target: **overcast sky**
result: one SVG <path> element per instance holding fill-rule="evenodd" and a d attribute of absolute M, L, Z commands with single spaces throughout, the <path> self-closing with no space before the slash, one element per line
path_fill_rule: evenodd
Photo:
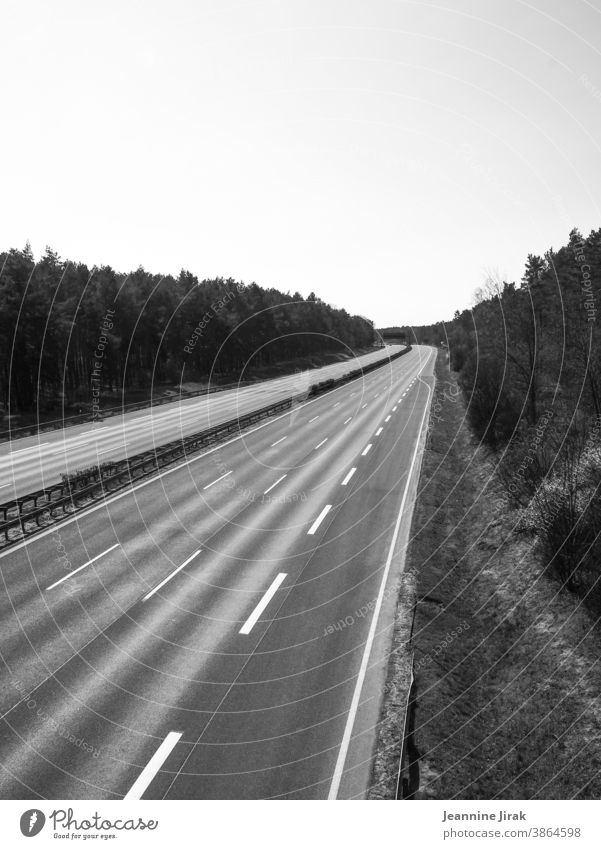
<path fill-rule="evenodd" d="M 561 246 L 573 225 L 586 233 L 600 226 L 601 0 L 441 0 L 437 2 L 393 0 L 160 0 L 3 2 L 1 11 L 0 75 L 3 98 L 0 216 L 1 249 L 23 246 L 28 238 L 37 256 L 49 244 L 63 257 L 128 271 L 140 265 L 156 273 L 177 273 L 182 266 L 202 277 L 226 276 L 306 294 L 313 290 L 325 300 L 374 319 L 377 325 L 430 323 L 467 306 L 488 271 L 519 281 L 527 253 Z"/>

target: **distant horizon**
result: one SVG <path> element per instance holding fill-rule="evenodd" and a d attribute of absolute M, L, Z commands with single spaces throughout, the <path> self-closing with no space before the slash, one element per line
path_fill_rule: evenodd
<path fill-rule="evenodd" d="M 13 246 L 0 249 L 0 253 L 6 250 L 25 250 L 29 244 L 36 263 L 40 262 L 47 248 L 57 254 L 61 261 L 84 264 L 89 268 L 110 267 L 119 274 L 129 274 L 141 268 L 152 274 L 164 277 L 177 277 L 181 271 L 186 271 L 194 275 L 200 282 L 219 278 L 236 280 L 245 285 L 255 284 L 264 289 L 272 288 L 291 293 L 297 291 L 306 299 L 311 292 L 332 307 L 344 309 L 352 315 L 359 315 L 373 322 L 375 329 L 394 327 L 419 327 L 440 324 L 448 324 L 453 321 L 453 316 L 456 311 L 462 312 L 473 308 L 473 300 L 480 285 L 486 281 L 491 275 L 491 270 L 484 271 L 480 283 L 474 286 L 470 299 L 470 303 L 463 305 L 457 305 L 449 318 L 413 322 L 407 321 L 378 321 L 370 315 L 349 309 L 345 303 L 335 302 L 326 298 L 312 286 L 308 286 L 306 292 L 288 287 L 284 284 L 272 283 L 267 285 L 259 280 L 249 280 L 222 273 L 211 276 L 199 273 L 192 268 L 182 266 L 176 271 L 156 271 L 145 264 L 141 262 L 127 270 L 118 267 L 112 262 L 91 263 L 83 259 L 65 256 L 55 246 L 47 244 L 42 248 L 35 248 L 30 239 L 26 239 L 22 247 Z M 504 282 L 516 284 L 520 282 L 521 277 L 512 279 L 505 275 L 500 275 L 495 271 L 497 277 Z M 549 250 L 553 250 L 557 247 L 552 245 L 540 252 L 541 256 Z M 585 236 L 589 234 L 582 231 L 578 226 L 569 228 L 578 230 Z M 523 263 L 525 268 L 526 256 Z M 568 230 L 565 241 L 567 242 Z"/>
<path fill-rule="evenodd" d="M 7 249 L 0 249 L 0 253 L 11 250 L 24 251 L 29 245 L 37 265 L 41 261 L 47 249 L 51 250 L 59 257 L 60 261 L 75 264 L 83 264 L 89 269 L 106 267 L 111 268 L 118 274 L 130 274 L 141 268 L 148 272 L 164 278 L 171 277 L 176 278 L 181 271 L 189 272 L 197 278 L 200 283 L 206 280 L 212 280 L 221 278 L 225 280 L 232 279 L 244 285 L 256 284 L 263 289 L 274 288 L 285 293 L 293 293 L 292 289 L 277 285 L 270 287 L 264 286 L 259 280 L 252 280 L 238 279 L 229 275 L 219 274 L 214 277 L 209 277 L 199 274 L 192 269 L 182 267 L 176 272 L 155 271 L 141 263 L 127 271 L 116 267 L 113 263 L 107 262 L 96 264 L 64 256 L 51 245 L 47 245 L 41 250 L 36 252 L 28 238 L 22 248 L 12 246 Z M 344 309 L 352 315 L 359 315 L 373 322 L 375 329 L 399 326 L 419 326 L 433 324 L 446 323 L 446 321 L 423 322 L 419 325 L 411 325 L 406 322 L 394 322 L 387 324 L 379 324 L 368 315 L 363 315 L 359 313 L 353 313 L 342 303 L 334 303 L 321 297 L 318 290 L 315 295 L 330 306 L 335 308 Z M 306 294 L 299 292 L 305 300 L 314 290 L 310 287 Z"/>

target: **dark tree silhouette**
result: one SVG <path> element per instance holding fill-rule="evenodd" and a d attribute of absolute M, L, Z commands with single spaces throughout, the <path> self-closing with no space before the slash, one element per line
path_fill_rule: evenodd
<path fill-rule="evenodd" d="M 106 267 L 90 269 L 84 264 L 63 261 L 50 247 L 36 264 L 29 245 L 24 249 L 0 253 L 0 402 L 9 413 L 63 411 L 89 403 L 92 388 L 99 396 L 137 391 L 148 396 L 153 386 L 181 381 L 237 379 L 244 373 L 294 359 L 357 351 L 373 344 L 375 335 L 372 322 L 332 307 L 311 293 L 305 301 L 301 296 L 222 278 L 200 281 L 190 272 L 183 269 L 177 277 L 152 274 L 141 267 L 127 275 Z"/>

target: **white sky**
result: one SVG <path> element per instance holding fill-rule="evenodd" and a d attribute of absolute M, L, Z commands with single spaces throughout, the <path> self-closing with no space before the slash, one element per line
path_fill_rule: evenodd
<path fill-rule="evenodd" d="M 601 0 L 441 0 L 437 2 L 393 0 L 160 0 L 3 2 L 0 8 L 2 116 L 0 172 L 0 249 L 23 246 L 29 238 L 37 256 L 48 243 L 63 257 L 130 270 L 140 265 L 156 273 L 176 273 L 184 266 L 201 277 L 222 275 L 305 294 L 313 290 L 327 301 L 373 318 L 377 325 L 430 323 L 469 305 L 488 269 L 519 281 L 527 253 L 563 245 L 573 225 L 586 233 L 600 226 L 601 172 Z"/>

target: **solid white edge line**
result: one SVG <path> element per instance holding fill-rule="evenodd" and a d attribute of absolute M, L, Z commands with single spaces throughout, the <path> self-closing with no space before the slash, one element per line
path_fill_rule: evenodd
<path fill-rule="evenodd" d="M 314 450 L 318 450 L 324 443 L 328 441 L 328 439 L 327 437 L 324 439 L 319 443 L 315 446 Z"/>
<path fill-rule="evenodd" d="M 57 527 L 65 527 L 74 522 L 78 522 L 100 509 L 104 509 L 119 500 L 130 496 L 140 490 L 171 474 L 175 473 L 188 466 L 203 459 L 213 453 L 285 418 L 290 416 L 291 411 L 287 410 L 279 416 L 271 417 L 267 421 L 236 436 L 197 455 L 186 458 L 183 462 L 169 468 L 131 487 L 84 510 L 80 511 L 75 515 L 52 526 L 18 543 L 0 551 L 0 560 L 9 555 L 38 541 L 55 532 Z M 323 396 L 306 402 L 300 405 L 300 409 L 323 400 Z M 331 394 L 347 387 L 344 385 L 331 391 Z M 348 424 L 352 416 L 343 423 Z"/>
<path fill-rule="evenodd" d="M 389 550 L 379 591 L 368 634 L 343 736 L 328 795 L 329 800 L 337 799 L 339 789 L 343 773 L 359 702 L 374 639 L 389 572 L 400 529 L 402 519 L 413 471 L 422 439 L 423 426 L 429 407 L 429 401 L 431 397 L 431 389 L 427 383 L 428 389 L 428 398 L 421 421 L 415 448 L 395 526 L 393 536 Z M 423 368 L 429 360 L 429 356 Z"/>
<path fill-rule="evenodd" d="M 332 507 L 332 505 L 328 503 L 323 509 L 317 518 L 313 523 L 311 527 L 307 533 L 310 535 L 316 534 L 315 533 L 321 523 Z"/>
<path fill-rule="evenodd" d="M 116 548 L 120 546 L 119 542 L 85 563 L 46 588 L 46 592 L 56 587 L 80 571 L 98 560 Z"/>
<path fill-rule="evenodd" d="M 140 774 L 124 798 L 124 800 L 139 800 L 142 796 L 183 734 L 171 731 L 162 742 Z"/>
<path fill-rule="evenodd" d="M 369 443 L 364 449 L 361 453 L 361 456 L 366 456 L 372 447 L 372 443 Z"/>
<path fill-rule="evenodd" d="M 206 490 L 225 478 L 231 474 L 233 470 L 231 470 L 221 476 L 217 479 L 213 481 L 209 484 L 203 487 L 203 490 Z"/>
<path fill-rule="evenodd" d="M 142 601 L 145 602 L 155 594 L 180 571 L 186 566 L 196 557 L 201 553 L 201 548 L 192 554 L 185 562 L 173 571 L 154 588 L 143 597 Z"/>
<path fill-rule="evenodd" d="M 287 576 L 287 573 L 279 573 L 265 593 L 262 598 L 238 633 L 246 635 L 249 634 L 263 612 L 280 586 Z"/>
<path fill-rule="evenodd" d="M 353 467 L 348 473 L 344 479 L 341 484 L 342 486 L 346 486 L 356 471 L 356 467 Z"/>
<path fill-rule="evenodd" d="M 288 474 L 284 474 L 274 483 L 270 486 L 264 492 L 265 496 L 267 494 L 277 486 L 287 475 Z"/>

